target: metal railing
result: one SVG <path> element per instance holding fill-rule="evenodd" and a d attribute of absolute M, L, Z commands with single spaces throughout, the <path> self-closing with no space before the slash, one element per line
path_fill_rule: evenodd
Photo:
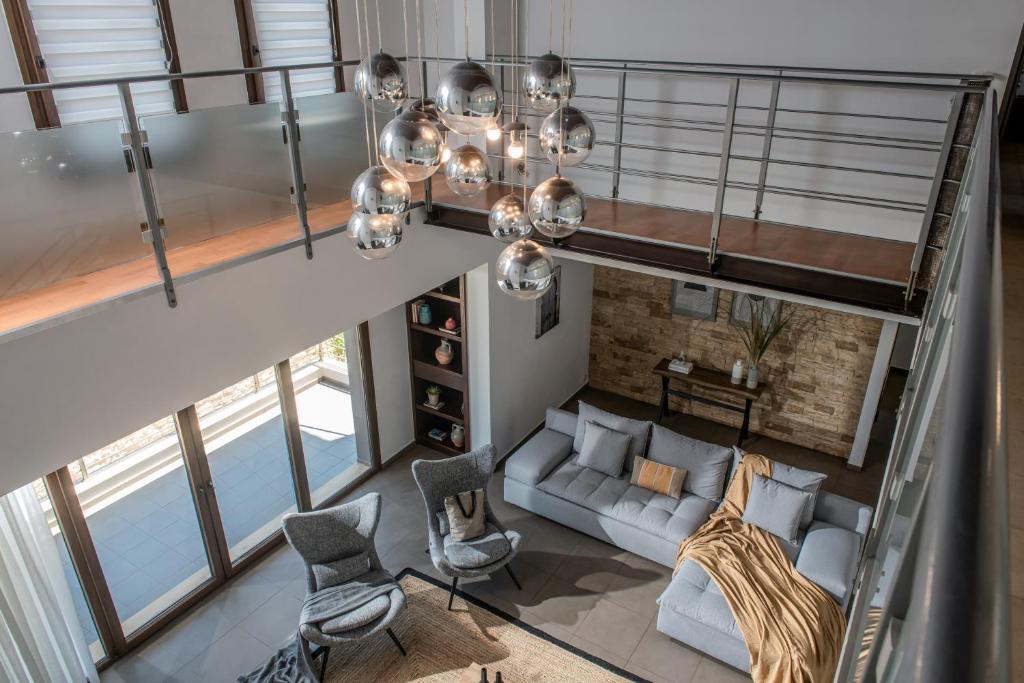
<path fill-rule="evenodd" d="M 599 124 L 615 126 L 611 136 L 599 135 L 598 146 L 613 151 L 609 164 L 596 161 L 579 165 L 579 170 L 610 175 L 608 196 L 625 202 L 622 185 L 626 177 L 666 183 L 670 196 L 679 186 L 714 187 L 709 231 L 706 250 L 709 264 L 715 264 L 724 215 L 729 215 L 731 192 L 748 193 L 752 199 L 750 210 L 754 219 L 765 219 L 765 197 L 773 196 L 920 216 L 913 262 L 906 278 L 907 296 L 913 292 L 959 114 L 959 104 L 965 94 L 982 92 L 990 79 L 984 76 L 755 66 L 631 60 L 577 59 L 572 63 L 582 79 L 592 76 L 611 78 L 609 92 L 587 92 L 582 86 L 576 102 Z M 306 185 L 314 180 L 305 167 L 300 143 L 300 112 L 290 88 L 292 72 L 316 68 L 354 66 L 355 60 L 309 64 L 206 71 L 0 87 L 0 95 L 113 85 L 118 88 L 123 109 L 125 150 L 131 172 L 137 173 L 138 194 L 145 219 L 143 235 L 150 243 L 169 306 L 177 305 L 173 275 L 167 261 L 166 227 L 162 227 L 163 207 L 154 186 L 145 129 L 136 113 L 130 84 L 268 73 L 279 73 L 283 90 L 281 122 L 291 176 L 290 197 L 307 257 L 313 257 L 311 230 Z M 807 86 L 901 93 L 936 93 L 953 98 L 948 112 L 923 115 L 894 111 L 849 111 L 784 103 L 789 90 Z M 772 180 L 770 169 L 787 169 L 926 183 L 930 191 L 919 196 L 883 195 L 866 191 Z M 782 141 L 831 149 L 872 149 L 903 154 L 929 155 L 928 171 L 921 171 L 820 159 L 820 150 L 806 158 L 777 152 Z M 726 85 L 728 92 L 724 100 L 649 96 L 636 86 L 647 78 L 674 84 L 694 79 Z M 937 134 L 903 134 L 779 123 L 782 116 L 809 116 L 831 120 L 922 126 Z M 625 160 L 625 152 L 704 160 L 717 166 L 713 173 L 665 168 L 659 156 L 649 166 Z M 519 77 L 527 62 L 498 57 L 481 62 L 494 68 L 503 84 Z M 703 144 L 666 143 L 637 140 L 637 131 L 669 136 L 704 135 Z M 739 164 L 753 164 L 757 170 L 748 180 L 729 172 Z M 767 86 L 767 101 L 752 101 L 745 95 L 759 96 L 758 88 L 751 89 L 748 82 Z M 739 139 L 753 140 L 760 151 L 747 153 L 736 149 Z M 679 114 L 677 107 L 721 112 L 721 116 Z M 352 137 L 352 158 L 363 156 L 363 139 Z M 431 60 L 418 60 L 423 80 L 429 84 Z M 547 163 L 541 155 L 527 155 L 530 163 Z M 739 114 L 763 116 L 763 120 L 738 120 Z M 441 58 L 438 62 L 451 63 L 459 59 Z M 417 86 L 417 79 L 409 77 L 410 86 Z M 523 115 L 536 116 L 523 106 Z M 502 115 L 512 113 L 508 103 Z"/>
<path fill-rule="evenodd" d="M 877 511 L 860 574 L 837 681 L 911 681 L 925 683 L 1009 680 L 1009 550 L 1005 381 L 1003 357 L 999 160 L 996 95 L 989 91 L 954 212 L 950 240 L 940 276 L 925 313 Z"/>

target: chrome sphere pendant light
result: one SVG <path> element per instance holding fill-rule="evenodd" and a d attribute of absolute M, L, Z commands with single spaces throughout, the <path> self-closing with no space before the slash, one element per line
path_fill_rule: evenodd
<path fill-rule="evenodd" d="M 406 82 L 400 63 L 392 55 L 379 51 L 362 60 L 356 68 L 354 76 L 354 89 L 365 105 L 379 112 L 390 113 L 399 109 L 407 97 L 408 93 Z"/>
<path fill-rule="evenodd" d="M 349 233 L 355 236 L 357 252 L 361 256 L 369 260 L 378 260 L 391 255 L 397 248 L 402 238 L 402 217 L 391 215 L 371 215 L 358 213 L 351 216 L 349 224 Z"/>
<path fill-rule="evenodd" d="M 576 77 L 567 60 L 552 53 L 548 53 L 532 60 L 524 76 L 523 83 L 524 94 L 531 107 L 542 113 L 552 113 L 563 100 L 569 100 L 576 92 Z"/>
<path fill-rule="evenodd" d="M 538 145 L 549 161 L 560 166 L 575 166 L 585 161 L 593 149 L 595 137 L 595 131 L 592 121 L 585 113 L 574 107 L 565 105 L 545 118 L 538 131 Z"/>
<path fill-rule="evenodd" d="M 376 165 L 369 168 L 357 177 L 351 189 L 351 199 L 354 213 L 373 214 L 401 215 L 409 210 L 412 197 L 411 189 L 406 181 L 394 174 L 383 166 Z"/>
<path fill-rule="evenodd" d="M 426 114 L 418 111 L 406 110 L 387 123 L 380 134 L 379 147 L 382 164 L 393 174 L 409 182 L 420 182 L 431 176 L 440 168 L 441 160 L 442 140 L 439 132 Z"/>
<path fill-rule="evenodd" d="M 514 193 L 502 197 L 494 204 L 489 213 L 488 220 L 488 225 L 493 236 L 502 242 L 511 243 L 530 236 L 533 230 L 533 226 L 529 219 L 523 199 Z"/>
<path fill-rule="evenodd" d="M 468 197 L 476 195 L 483 191 L 491 184 L 491 172 L 486 155 L 479 149 L 472 145 L 464 145 L 451 152 L 451 156 L 445 164 L 445 174 L 448 187 L 459 196 Z"/>
<path fill-rule="evenodd" d="M 584 196 L 572 181 L 559 174 L 539 184 L 534 190 L 528 202 L 528 212 L 531 222 L 538 231 L 551 238 L 565 238 L 575 233 L 584 220 L 586 212 L 586 201 Z"/>
<path fill-rule="evenodd" d="M 554 269 L 554 261 L 545 248 L 536 242 L 526 239 L 522 239 L 507 246 L 499 256 L 496 263 L 496 281 L 499 288 L 504 292 L 515 298 L 526 301 L 536 299 L 543 295 L 552 284 Z"/>
<path fill-rule="evenodd" d="M 441 80 L 436 91 L 435 102 L 440 119 L 450 130 L 463 135 L 479 134 L 496 127 L 502 103 L 501 94 L 492 76 L 483 66 L 468 60 L 453 66 Z"/>
<path fill-rule="evenodd" d="M 435 102 L 433 98 L 420 98 L 411 100 L 406 107 L 406 111 L 414 111 L 422 113 L 428 117 L 440 133 L 447 131 L 447 128 L 440 119 L 437 110 Z"/>

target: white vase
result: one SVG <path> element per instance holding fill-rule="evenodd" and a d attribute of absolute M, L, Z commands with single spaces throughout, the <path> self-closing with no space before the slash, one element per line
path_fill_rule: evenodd
<path fill-rule="evenodd" d="M 747 375 L 746 384 L 747 388 L 754 389 L 758 386 L 758 377 L 759 375 L 757 366 L 750 366 L 747 371 Z"/>

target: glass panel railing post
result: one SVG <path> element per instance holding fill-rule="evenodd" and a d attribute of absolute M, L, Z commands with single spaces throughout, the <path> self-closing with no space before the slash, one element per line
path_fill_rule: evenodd
<path fill-rule="evenodd" d="M 626 92 L 627 64 L 623 64 L 623 69 L 618 76 L 618 93 L 616 107 L 615 130 L 615 145 L 613 153 L 612 198 L 617 199 L 619 195 L 619 188 L 621 172 L 621 164 L 624 121 L 624 112 Z"/>
<path fill-rule="evenodd" d="M 290 74 L 287 69 L 281 69 L 280 74 L 282 93 L 282 104 L 284 108 L 282 115 L 286 128 L 293 183 L 292 188 L 292 200 L 295 205 L 298 220 L 303 232 L 307 259 L 313 259 L 311 232 L 307 215 L 306 188 L 301 160 L 298 120 L 299 116 L 295 106 L 291 85 Z"/>
<path fill-rule="evenodd" d="M 769 107 L 766 120 L 762 153 L 760 164 L 753 216 L 757 220 L 761 214 L 768 168 L 771 153 L 771 149 L 781 82 L 781 78 L 772 82 L 771 89 Z"/>
<path fill-rule="evenodd" d="M 717 255 L 717 247 L 725 196 L 735 117 L 739 85 L 739 78 L 730 79 L 728 99 L 723 127 L 722 142 L 719 170 L 716 189 L 715 202 L 710 234 L 708 260 L 709 264 L 713 265 Z"/>
<path fill-rule="evenodd" d="M 957 130 L 964 99 L 964 95 L 961 91 L 953 97 L 944 137 L 940 151 L 930 191 L 912 259 L 905 296 L 905 301 L 909 303 L 913 295 L 917 282 L 918 274 L 933 221 L 953 141 Z"/>
<path fill-rule="evenodd" d="M 177 301 L 172 278 L 166 256 L 163 230 L 155 193 L 146 160 L 142 134 L 136 114 L 129 83 L 123 82 L 117 84 L 124 118 L 127 127 L 130 147 L 137 176 L 146 219 L 146 227 L 150 234 L 159 273 L 162 279 L 169 307 L 176 307 Z"/>

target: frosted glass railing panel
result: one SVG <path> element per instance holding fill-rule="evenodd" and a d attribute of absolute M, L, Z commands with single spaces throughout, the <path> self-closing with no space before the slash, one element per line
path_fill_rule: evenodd
<path fill-rule="evenodd" d="M 136 204 L 137 180 L 128 170 L 122 149 L 119 122 L 103 121 L 38 131 L 30 130 L 0 134 L 0 185 L 3 189 L 3 210 L 0 217 L 0 297 L 6 297 L 146 256 L 151 251 L 141 238 L 139 211 Z"/>
<path fill-rule="evenodd" d="M 280 107 L 276 102 L 256 105 L 238 105 L 178 114 L 143 117 L 142 122 L 147 134 L 153 167 L 152 172 L 161 213 L 165 223 L 168 249 L 172 249 L 247 228 L 262 226 L 268 231 L 279 229 L 285 233 L 300 234 L 290 197 L 291 179 L 288 150 L 283 137 Z"/>
<path fill-rule="evenodd" d="M 295 99 L 300 115 L 302 161 L 307 189 L 307 200 L 310 210 L 348 200 L 352 182 L 367 166 L 366 135 L 363 107 L 354 93 L 334 93 Z M 379 127 L 392 118 L 378 113 L 377 118 Z M 310 214 L 311 225 L 318 227 L 317 215 Z"/>

